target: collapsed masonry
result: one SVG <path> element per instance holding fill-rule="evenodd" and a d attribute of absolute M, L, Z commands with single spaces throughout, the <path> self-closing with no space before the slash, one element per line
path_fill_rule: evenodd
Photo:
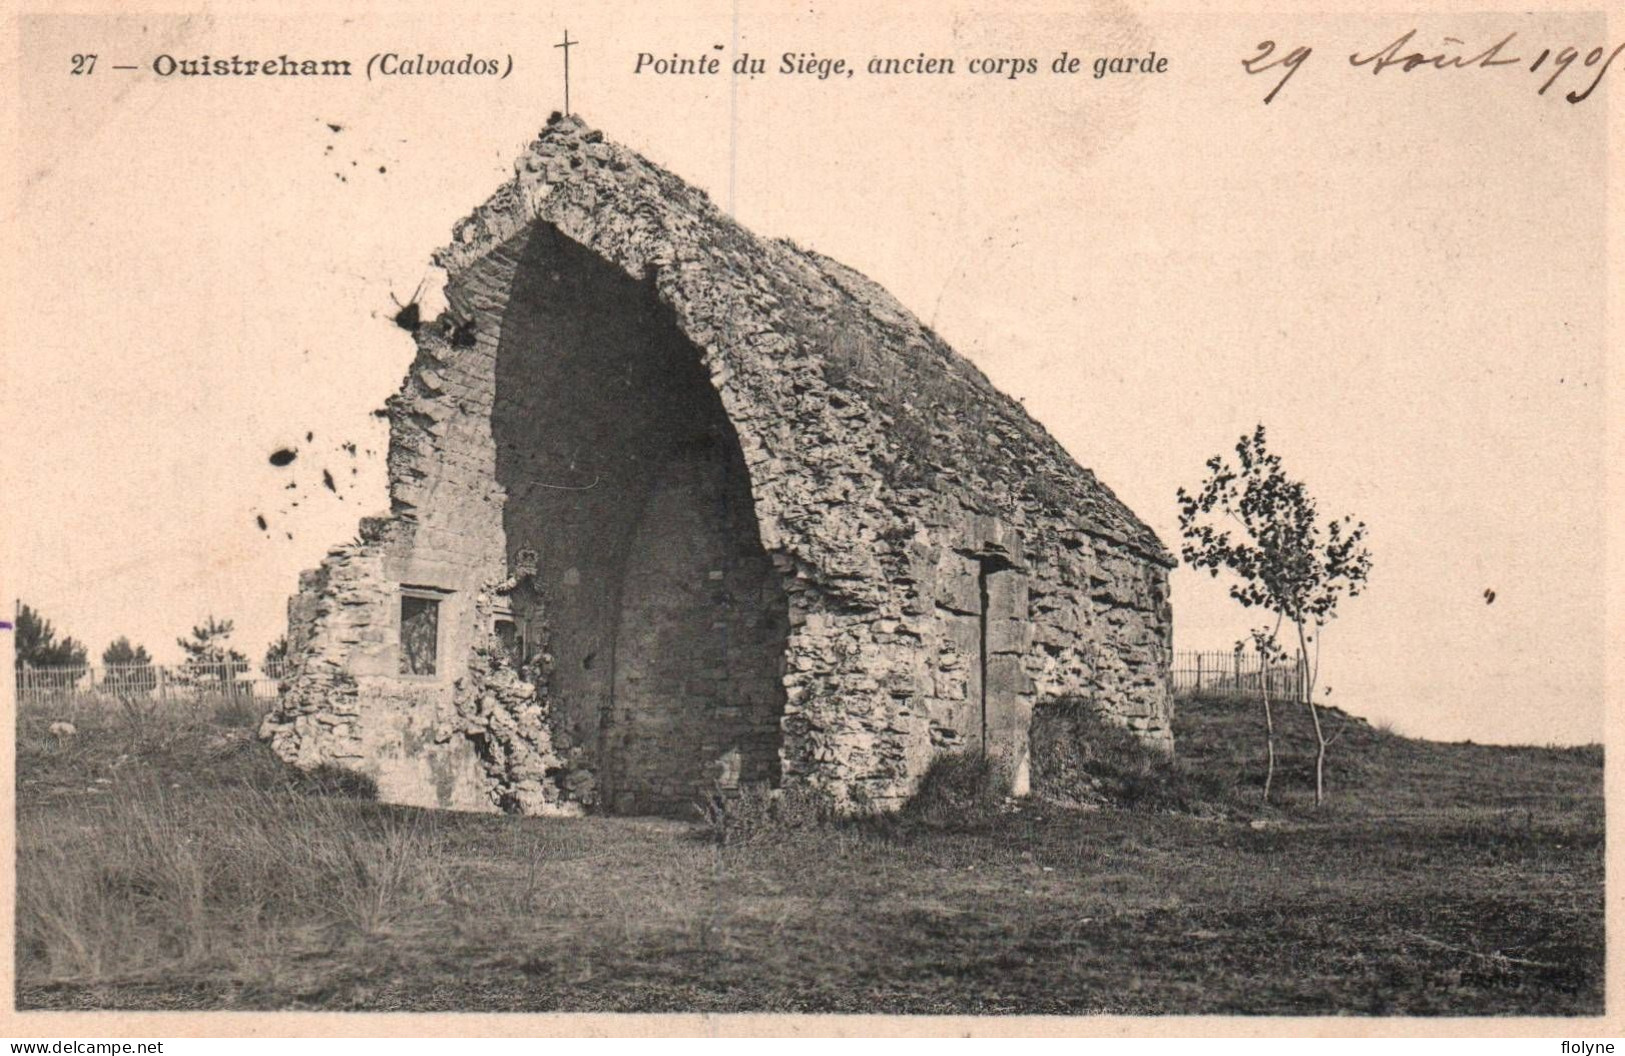
<path fill-rule="evenodd" d="M 830 259 L 744 231 L 697 190 L 570 117 L 554 117 L 495 196 L 460 225 L 435 262 L 448 272 L 446 313 L 416 330 L 417 357 L 389 409 L 391 510 L 304 575 L 289 607 L 292 673 L 262 731 L 283 758 L 300 766 L 337 765 L 370 774 L 388 802 L 519 812 L 687 812 L 701 788 L 806 782 L 840 804 L 896 805 L 939 751 L 989 752 L 1023 789 L 1032 709 L 1083 696 L 1147 739 L 1171 748 L 1169 556 L 1154 534 L 1022 410 L 877 285 Z"/>

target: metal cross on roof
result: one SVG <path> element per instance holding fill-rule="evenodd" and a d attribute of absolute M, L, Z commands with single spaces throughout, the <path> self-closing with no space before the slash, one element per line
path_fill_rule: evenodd
<path fill-rule="evenodd" d="M 553 46 L 564 49 L 564 113 L 566 117 L 571 114 L 569 90 L 569 63 L 568 56 L 570 47 L 581 42 L 571 40 L 568 35 L 567 27 L 564 32 L 563 42 Z"/>

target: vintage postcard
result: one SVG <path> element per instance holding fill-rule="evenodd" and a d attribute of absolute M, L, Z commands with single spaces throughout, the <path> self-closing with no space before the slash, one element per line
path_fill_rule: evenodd
<path fill-rule="evenodd" d="M 3 356 L 4 678 L 11 710 L 9 1034 L 15 1037 L 643 1033 L 1618 1035 L 1620 1009 L 1606 923 L 1605 759 L 1619 687 L 1619 255 L 1625 20 L 1594 7 L 1026 4 L 710 0 L 700 4 L 380 5 L 25 6 L 12 15 L 10 326 Z"/>

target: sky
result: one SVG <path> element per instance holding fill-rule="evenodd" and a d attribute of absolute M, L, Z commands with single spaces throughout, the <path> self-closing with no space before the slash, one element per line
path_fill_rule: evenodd
<path fill-rule="evenodd" d="M 1605 260 L 1605 109 L 1565 103 L 1519 70 L 1373 76 L 1345 62 L 1416 27 L 1418 41 L 1602 43 L 1599 19 L 1479 16 L 1336 18 L 1162 16 L 1103 2 L 1057 11 L 950 7 L 929 18 L 876 5 L 693 6 L 679 12 L 569 11 L 573 105 L 587 122 L 698 186 L 757 234 L 790 237 L 874 277 L 1014 397 L 1177 550 L 1176 490 L 1257 423 L 1329 515 L 1353 514 L 1370 524 L 1374 569 L 1368 593 L 1347 603 L 1322 640 L 1328 701 L 1416 736 L 1508 743 L 1597 741 L 1603 734 Z M 389 316 L 423 283 L 426 312 L 440 303 L 429 254 L 512 172 L 512 161 L 561 102 L 557 8 L 447 25 L 428 16 L 50 18 L 25 21 L 14 230 L 23 251 L 0 392 L 10 438 L 3 448 L 5 555 L 0 586 L 99 652 L 119 634 L 174 662 L 177 638 L 208 614 L 235 620 L 237 646 L 256 658 L 279 632 L 297 576 L 386 505 L 384 423 L 372 413 L 398 385 L 414 349 Z M 189 81 L 153 75 L 152 58 L 262 52 L 365 59 L 379 52 L 514 57 L 509 78 Z M 1033 55 L 1047 73 L 1030 77 L 658 77 L 631 72 L 638 54 L 880 57 Z M 1182 567 L 1172 574 L 1177 649 L 1227 649 L 1254 623 L 1217 582 Z M 1061 48 L 1079 56 L 1163 54 L 1164 75 L 1048 76 Z M 1241 70 L 1263 38 L 1314 46 L 1311 56 L 1267 107 L 1275 77 Z M 63 57 L 95 47 L 105 69 L 70 78 Z M 297 446 L 293 467 L 271 467 L 269 452 Z"/>

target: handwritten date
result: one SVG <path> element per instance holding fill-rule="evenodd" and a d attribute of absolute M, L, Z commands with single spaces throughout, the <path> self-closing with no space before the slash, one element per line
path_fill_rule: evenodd
<path fill-rule="evenodd" d="M 1374 76 L 1394 68 L 1406 74 L 1419 69 L 1441 70 L 1517 67 L 1544 78 L 1536 94 L 1543 95 L 1578 62 L 1582 71 L 1593 71 L 1583 90 L 1568 90 L 1563 97 L 1572 105 L 1589 99 L 1616 58 L 1625 48 L 1623 43 L 1609 51 L 1602 45 L 1585 52 L 1572 46 L 1540 48 L 1538 54 L 1515 43 L 1518 35 L 1515 31 L 1470 55 L 1466 42 L 1450 35 L 1443 38 L 1444 47 L 1434 50 L 1413 47 L 1417 31 L 1411 29 L 1386 46 L 1364 54 L 1358 51 L 1349 56 L 1349 64 L 1356 68 L 1369 68 Z M 1275 69 L 1278 79 L 1263 100 L 1268 105 L 1314 53 L 1312 47 L 1302 45 L 1280 50 L 1275 40 L 1265 40 L 1256 45 L 1257 54 L 1241 60 L 1247 75 L 1258 75 Z"/>

